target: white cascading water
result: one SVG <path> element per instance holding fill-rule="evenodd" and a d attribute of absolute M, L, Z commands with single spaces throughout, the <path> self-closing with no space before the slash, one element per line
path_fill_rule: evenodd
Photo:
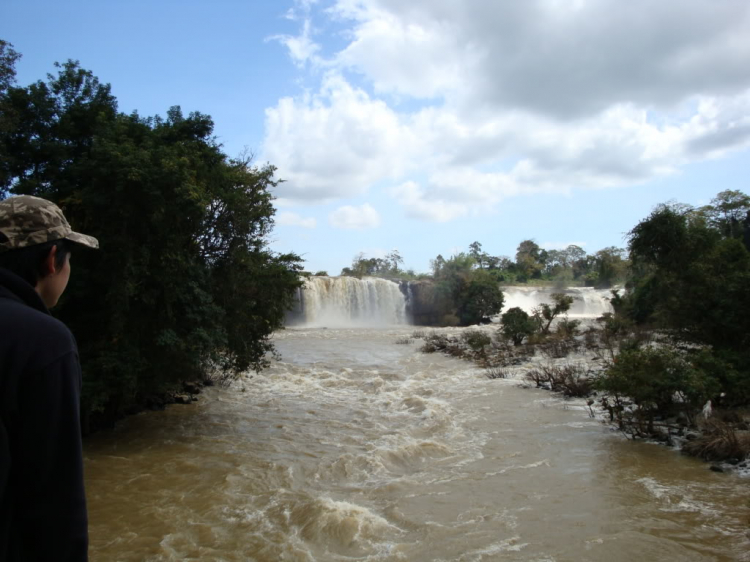
<path fill-rule="evenodd" d="M 575 299 L 567 316 L 584 318 L 589 317 L 598 317 L 607 312 L 614 312 L 609 299 L 612 295 L 610 289 L 597 289 L 590 287 L 571 287 L 563 289 L 557 289 L 550 287 L 503 287 L 504 299 L 503 313 L 514 307 L 519 307 L 529 314 L 542 303 L 553 303 L 551 294 L 561 292 Z"/>
<path fill-rule="evenodd" d="M 309 326 L 324 326 L 329 327 L 407 324 L 406 299 L 395 282 L 377 278 L 330 277 L 316 276 L 307 279 L 301 292 L 301 314 L 298 320 Z"/>

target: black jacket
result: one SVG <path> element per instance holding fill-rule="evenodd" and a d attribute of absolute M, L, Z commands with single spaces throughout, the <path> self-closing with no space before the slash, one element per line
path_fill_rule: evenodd
<path fill-rule="evenodd" d="M 21 560 L 25 562 L 49 561 L 74 562 L 87 560 L 88 537 L 79 411 L 81 374 L 76 343 L 68 327 L 52 317 L 33 287 L 6 269 L 0 268 L 0 562 Z"/>

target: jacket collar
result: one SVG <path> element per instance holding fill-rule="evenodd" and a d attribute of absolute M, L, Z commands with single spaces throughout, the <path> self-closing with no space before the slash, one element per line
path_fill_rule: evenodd
<path fill-rule="evenodd" d="M 39 295 L 32 286 L 20 277 L 5 268 L 0 267 L 0 298 L 7 298 L 17 301 L 49 315 L 49 311 Z"/>

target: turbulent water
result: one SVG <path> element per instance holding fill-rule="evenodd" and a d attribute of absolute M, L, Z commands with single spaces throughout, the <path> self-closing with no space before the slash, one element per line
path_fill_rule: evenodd
<path fill-rule="evenodd" d="M 466 561 L 749 561 L 750 480 L 711 472 L 705 464 L 661 446 L 631 442 L 587 416 L 584 403 L 567 402 L 545 391 L 519 388 L 514 380 L 490 380 L 467 362 L 417 351 L 418 343 L 395 345 L 414 328 L 384 329 L 289 329 L 276 337 L 284 358 L 267 371 L 225 389 L 210 388 L 196 404 L 139 415 L 125 420 L 114 433 L 97 435 L 86 443 L 86 473 L 90 512 L 91 554 L 92 561 Z"/>

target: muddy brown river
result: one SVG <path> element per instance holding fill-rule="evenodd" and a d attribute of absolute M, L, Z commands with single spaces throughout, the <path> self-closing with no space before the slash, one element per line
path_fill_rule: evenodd
<path fill-rule="evenodd" d="M 276 337 L 283 359 L 266 371 L 237 382 L 230 388 L 209 388 L 196 404 L 136 415 L 122 422 L 115 431 L 93 436 L 85 445 L 92 561 L 550 561 L 750 561 L 750 477 L 710 472 L 707 465 L 659 445 L 631 442 L 587 415 L 583 402 L 566 401 L 546 391 L 520 388 L 517 380 L 489 380 L 468 362 L 416 351 L 420 342 L 397 346 L 394 341 L 413 332 L 413 327 L 386 329 L 289 329 Z"/>

